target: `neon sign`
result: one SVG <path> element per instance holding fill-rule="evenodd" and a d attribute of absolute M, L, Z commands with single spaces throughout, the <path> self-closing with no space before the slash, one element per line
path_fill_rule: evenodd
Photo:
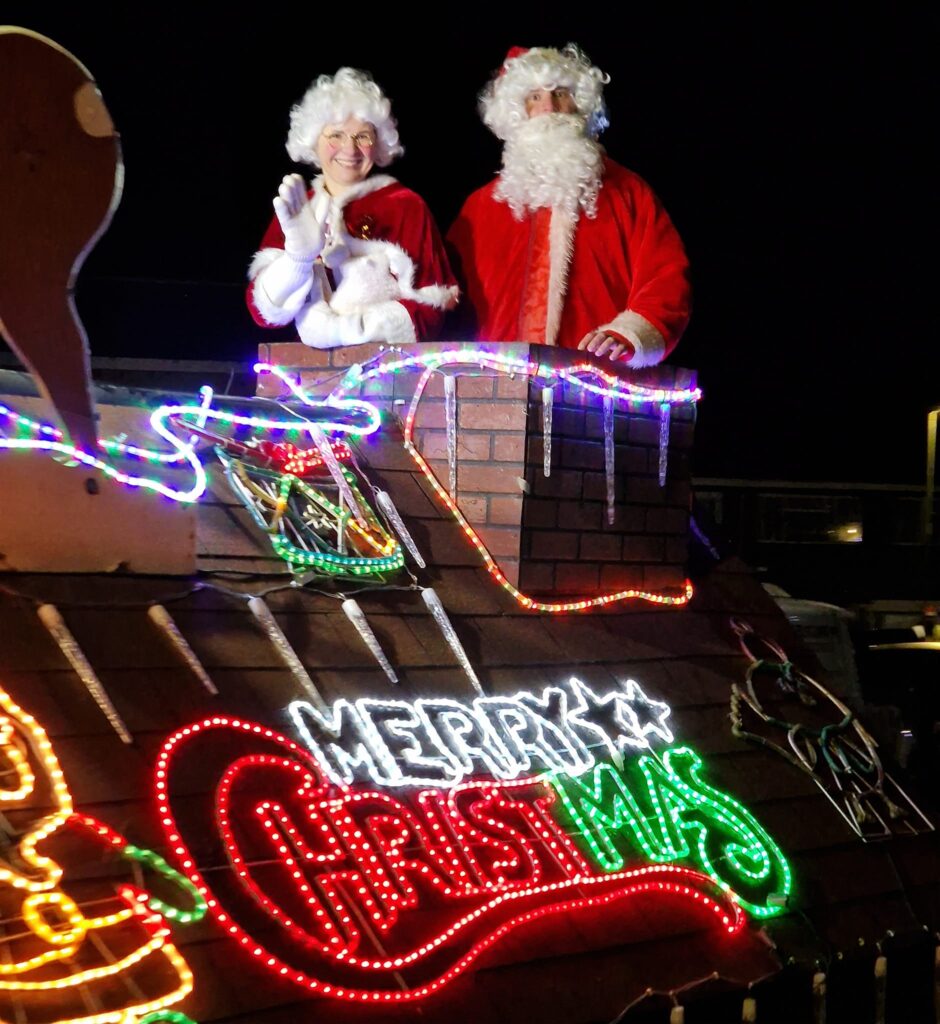
<path fill-rule="evenodd" d="M 666 705 L 648 699 L 637 684 L 615 693 L 587 694 L 577 681 L 533 695 L 458 701 L 339 701 L 317 718 L 306 705 L 293 705 L 294 719 L 321 729 L 310 750 L 264 726 L 218 715 L 181 730 L 168 739 L 157 763 L 156 786 L 161 820 L 176 862 L 203 896 L 219 926 L 250 955 L 304 990 L 352 1002 L 411 1002 L 435 994 L 471 967 L 492 946 L 532 921 L 591 908 L 611 908 L 610 923 L 630 918 L 624 903 L 677 902 L 694 918 L 733 936 L 744 926 L 743 906 L 761 917 L 780 912 L 790 885 L 790 870 L 772 839 L 740 804 L 705 781 L 700 760 L 687 747 L 652 752 L 651 737 L 670 743 Z M 198 764 L 215 799 L 216 834 L 207 838 L 204 823 L 174 812 L 174 781 Z M 555 757 L 565 763 L 557 774 L 520 774 L 526 759 L 537 770 Z M 192 851 L 197 844 L 204 863 L 215 868 L 227 862 L 231 871 L 202 874 Z M 567 714 L 529 714 L 519 708 L 561 708 L 564 695 Z M 451 737 L 436 726 L 445 715 L 453 716 Z M 592 763 L 579 778 L 572 773 L 576 760 Z M 401 761 L 409 769 L 398 778 L 389 761 Z M 495 777 L 468 779 L 484 770 Z"/>
<path fill-rule="evenodd" d="M 650 699 L 635 680 L 600 694 L 575 677 L 564 686 L 545 688 L 540 695 L 523 693 L 502 697 L 479 697 L 468 704 L 449 699 L 418 699 L 414 701 L 364 698 L 351 702 L 341 698 L 323 713 L 306 701 L 294 701 L 288 709 L 296 729 L 330 780 L 340 784 L 371 781 L 374 785 L 453 787 L 473 775 L 485 774 L 505 781 L 543 772 L 579 776 L 601 759 L 620 759 L 625 751 L 648 748 L 653 741 L 671 743 L 674 737 L 666 722 L 671 710 L 666 703 Z"/>

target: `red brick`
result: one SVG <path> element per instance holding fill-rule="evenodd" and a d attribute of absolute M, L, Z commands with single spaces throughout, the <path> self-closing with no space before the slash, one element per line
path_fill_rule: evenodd
<path fill-rule="evenodd" d="M 486 461 L 490 460 L 490 434 L 474 434 L 458 431 L 457 438 L 457 460 Z M 422 434 L 418 447 L 421 453 L 426 459 L 436 458 L 447 459 L 447 438 L 446 431 L 427 431 Z"/>
<path fill-rule="evenodd" d="M 462 376 L 458 379 L 457 390 L 458 401 L 468 398 L 483 399 L 494 397 L 495 381 L 492 377 L 480 376 Z"/>
<path fill-rule="evenodd" d="M 519 571 L 520 563 L 518 559 L 506 557 L 500 557 L 498 561 L 500 569 L 509 582 L 515 586 L 518 586 L 519 580 Z"/>
<path fill-rule="evenodd" d="M 523 498 L 519 497 L 494 497 L 490 499 L 488 522 L 495 524 L 503 524 L 519 526 L 522 518 Z"/>
<path fill-rule="evenodd" d="M 267 362 L 284 367 L 321 367 L 330 365 L 330 351 L 311 348 L 299 342 L 276 342 L 267 345 Z"/>
<path fill-rule="evenodd" d="M 529 482 L 534 493 L 541 496 L 560 498 L 581 498 L 583 473 L 571 470 L 562 470 L 553 468 L 552 476 L 546 477 L 539 468 L 530 467 L 526 477 Z"/>
<path fill-rule="evenodd" d="M 686 536 L 666 537 L 665 558 L 666 562 L 684 566 L 688 558 L 688 539 Z"/>
<path fill-rule="evenodd" d="M 525 560 L 519 566 L 519 581 L 518 585 L 524 593 L 550 593 L 554 591 L 555 579 L 555 562 L 536 562 Z"/>
<path fill-rule="evenodd" d="M 519 494 L 521 490 L 519 482 L 521 475 L 521 467 L 513 466 L 484 466 L 469 464 L 463 464 L 458 467 L 458 484 L 461 491 L 468 492 Z"/>
<path fill-rule="evenodd" d="M 508 556 L 518 558 L 520 550 L 520 532 L 518 528 L 487 525 L 482 525 L 477 528 L 478 533 L 490 552 L 493 556 Z"/>
<path fill-rule="evenodd" d="M 585 438 L 604 440 L 604 415 L 602 409 L 598 410 L 589 410 L 585 415 Z M 625 414 L 619 414 L 615 412 L 614 421 L 614 438 L 616 443 L 626 443 L 628 436 L 628 430 L 629 416 Z"/>
<path fill-rule="evenodd" d="M 586 472 L 584 476 L 583 489 L 583 497 L 588 500 L 594 500 L 606 502 L 607 496 L 607 484 L 606 473 Z M 625 474 L 617 473 L 614 477 L 614 493 L 615 501 L 624 501 L 626 488 L 632 484 L 634 478 L 630 477 L 630 484 L 628 484 Z"/>
<path fill-rule="evenodd" d="M 648 510 L 646 506 L 618 504 L 615 508 L 614 522 L 611 528 L 621 533 L 638 532 L 644 532 L 646 528 Z M 605 524 L 606 522 L 606 506 L 605 508 Z"/>
<path fill-rule="evenodd" d="M 520 375 L 513 378 L 505 374 L 501 374 L 497 377 L 496 394 L 501 399 L 517 400 L 524 403 L 528 396 L 528 378 Z"/>
<path fill-rule="evenodd" d="M 425 388 L 422 395 L 422 399 L 427 398 L 443 399 L 445 397 L 444 382 L 444 375 L 435 373 L 431 375 Z"/>
<path fill-rule="evenodd" d="M 636 415 L 631 420 L 629 426 L 629 439 L 633 443 L 658 447 L 660 426 L 658 417 L 654 418 Z"/>
<path fill-rule="evenodd" d="M 509 462 L 522 463 L 525 458 L 526 439 L 524 432 L 515 432 L 511 433 L 493 433 L 493 459 L 502 462 Z"/>
<path fill-rule="evenodd" d="M 570 439 L 562 439 L 560 446 L 561 467 L 565 468 L 589 470 L 604 470 L 605 462 L 604 448 L 602 443 Z"/>
<path fill-rule="evenodd" d="M 498 402 L 461 403 L 458 407 L 458 422 L 460 426 L 471 428 L 497 430 L 523 430 L 526 422 L 526 409 L 525 405 L 508 401 Z"/>
<path fill-rule="evenodd" d="M 530 496 L 526 496 L 523 505 L 523 524 L 528 527 L 553 527 L 557 524 L 558 502 L 550 499 L 544 499 Z"/>
<path fill-rule="evenodd" d="M 532 531 L 527 534 L 529 542 L 529 549 L 531 557 L 537 559 L 575 560 L 578 556 L 578 534 L 554 531 Z"/>
<path fill-rule="evenodd" d="M 623 541 L 623 561 L 652 562 L 660 562 L 664 559 L 665 549 L 663 538 L 659 537 L 636 535 L 625 535 Z"/>
<path fill-rule="evenodd" d="M 587 563 L 569 564 L 557 564 L 555 579 L 555 592 L 559 594 L 592 596 L 596 594 L 599 588 L 599 574 L 600 568 L 597 564 Z"/>
<path fill-rule="evenodd" d="M 619 534 L 593 532 L 580 535 L 580 555 L 582 559 L 597 561 L 619 561 L 621 557 L 622 539 Z"/>
<path fill-rule="evenodd" d="M 582 439 L 585 435 L 585 415 L 584 411 L 567 408 L 553 408 L 553 433 L 554 437 L 567 436 Z"/>
<path fill-rule="evenodd" d="M 600 531 L 606 523 L 606 506 L 596 502 L 588 503 L 567 501 L 559 503 L 558 512 L 558 526 L 562 528 L 580 531 Z"/>
<path fill-rule="evenodd" d="M 644 573 L 645 589 L 657 592 L 680 592 L 684 589 L 686 574 L 682 566 L 672 566 L 656 565 L 644 567 Z"/>
<path fill-rule="evenodd" d="M 415 422 L 415 427 L 427 428 L 446 429 L 446 414 L 443 402 L 433 401 L 426 401 L 422 399 L 417 408 Z"/>
<path fill-rule="evenodd" d="M 640 566 L 618 564 L 601 566 L 600 585 L 603 591 L 615 591 L 625 589 L 643 589 L 645 580 L 644 568 Z"/>
<path fill-rule="evenodd" d="M 394 380 L 390 377 L 378 377 L 367 381 L 358 389 L 359 396 L 367 400 L 383 399 L 392 398 L 394 387 Z"/>
<path fill-rule="evenodd" d="M 466 519 L 472 523 L 485 523 L 487 520 L 487 500 L 485 497 L 461 495 L 458 490 L 458 506 Z"/>
<path fill-rule="evenodd" d="M 686 535 L 689 528 L 689 514 L 687 510 L 682 508 L 648 508 L 646 515 L 646 528 L 649 533 L 677 534 Z"/>

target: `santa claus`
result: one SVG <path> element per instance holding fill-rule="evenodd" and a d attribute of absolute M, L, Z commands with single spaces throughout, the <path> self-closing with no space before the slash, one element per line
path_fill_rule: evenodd
<path fill-rule="evenodd" d="M 388 100 L 366 72 L 343 67 L 333 76 L 321 75 L 292 111 L 287 149 L 294 161 L 312 163 L 322 171 L 309 188 L 298 173 L 285 177 L 273 202 L 275 214 L 249 269 L 248 306 L 256 322 L 265 327 L 294 324 L 301 341 L 313 347 L 326 348 L 382 340 L 393 344 L 430 339 L 440 328 L 445 310 L 454 306 L 458 295 L 438 231 L 424 200 L 388 175 L 371 173 L 376 166 L 384 167 L 403 152 Z"/>
<path fill-rule="evenodd" d="M 688 322 L 690 307 L 688 263 L 679 234 L 652 189 L 637 175 L 609 159 L 596 138 L 607 125 L 602 91 L 609 80 L 575 45 L 561 49 L 513 49 L 479 98 L 483 121 L 505 143 L 501 175 L 469 197 L 447 236 L 463 274 L 467 298 L 475 311 L 477 337 L 482 340 L 521 341 L 581 349 L 638 367 L 658 364 L 674 348 Z"/>

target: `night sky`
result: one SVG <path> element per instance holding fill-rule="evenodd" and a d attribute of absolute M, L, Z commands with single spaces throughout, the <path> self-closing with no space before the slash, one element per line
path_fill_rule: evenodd
<path fill-rule="evenodd" d="M 283 149 L 289 110 L 315 76 L 347 63 L 370 70 L 392 99 L 407 154 L 389 170 L 426 198 L 443 232 L 467 194 L 487 180 L 499 166 L 499 146 L 475 114 L 475 95 L 511 45 L 580 45 L 612 78 L 606 92 L 612 127 L 601 137 L 611 156 L 644 176 L 661 197 L 689 248 L 696 294 L 692 323 L 671 361 L 698 369 L 705 397 L 700 407 L 696 471 L 706 475 L 903 482 L 923 481 L 926 410 L 940 402 L 935 306 L 938 165 L 931 153 L 936 131 L 936 15 L 923 5 L 662 5 L 650 11 L 623 5 L 622 27 L 575 14 L 587 6 L 510 8 L 496 25 L 477 8 L 421 14 L 421 32 L 406 29 L 399 5 L 386 7 L 387 25 L 366 6 L 258 5 L 247 18 L 186 16 L 162 6 L 161 13 L 53 16 L 6 5 L 0 19 L 45 33 L 71 51 L 94 74 L 121 135 L 127 177 L 122 204 L 79 278 L 77 301 L 96 355 L 251 360 L 259 341 L 273 339 L 250 321 L 240 296 L 245 270 L 271 213 L 270 200 L 282 175 L 294 169 Z"/>

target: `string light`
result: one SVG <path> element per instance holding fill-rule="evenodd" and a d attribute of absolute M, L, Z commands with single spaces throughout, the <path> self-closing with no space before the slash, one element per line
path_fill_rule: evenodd
<path fill-rule="evenodd" d="M 618 758 L 625 749 L 648 749 L 652 738 L 670 744 L 674 736 L 665 723 L 671 711 L 667 703 L 650 699 L 634 679 L 599 694 L 574 677 L 564 685 L 544 688 L 539 695 L 526 692 L 496 697 L 478 697 L 468 704 L 445 698 L 336 700 L 329 708 L 317 708 L 304 701 L 293 701 L 287 710 L 297 730 L 327 776 L 340 785 L 364 780 L 380 786 L 453 787 L 481 769 L 499 779 L 510 780 L 541 771 L 579 776 L 596 764 L 595 751 Z"/>
<path fill-rule="evenodd" d="M 338 786 L 322 778 L 315 761 L 290 739 L 256 723 L 216 715 L 176 732 L 165 744 L 156 765 L 156 790 L 161 822 L 177 863 L 205 898 L 211 913 L 230 937 L 276 975 L 310 991 L 352 1002 L 412 1002 L 434 994 L 469 968 L 483 952 L 519 926 L 550 915 L 561 915 L 643 894 L 682 899 L 731 935 L 742 929 L 745 919 L 735 896 L 700 871 L 674 864 L 647 865 L 609 873 L 594 871 L 552 814 L 554 791 L 545 781 L 530 777 L 510 782 L 474 780 L 446 790 L 422 789 L 407 804 L 401 795 Z M 220 846 L 229 860 L 234 879 L 294 946 L 294 953 L 275 953 L 248 929 L 227 887 L 223 901 L 209 889 L 179 828 L 171 806 L 170 779 L 184 746 L 198 739 L 230 746 L 226 736 L 251 739 L 272 752 L 243 754 L 221 770 L 215 799 Z M 367 929 L 381 935 L 385 951 L 371 957 L 359 950 L 368 935 Z M 449 947 L 455 950 L 450 967 L 441 967 L 440 954 Z M 408 916 L 408 927 L 398 927 L 404 914 L 418 909 L 437 912 Z M 409 988 L 401 989 L 394 978 L 407 969 Z M 416 935 L 422 923 L 433 927 L 432 935 Z M 451 924 L 442 923 L 441 912 L 449 908 Z M 266 796 L 273 786 L 283 795 L 279 799 Z M 207 763 L 206 749 L 191 754 Z M 241 851 L 246 843 L 252 852 L 250 861 Z M 300 955 L 303 966 L 289 962 Z"/>
<path fill-rule="evenodd" d="M 41 778 L 51 791 L 40 798 L 44 803 L 51 799 L 55 809 L 18 842 L 15 857 L 5 859 L 5 866 L 0 866 L 0 882 L 22 892 L 21 914 L 30 934 L 47 948 L 22 960 L 0 963 L 0 990 L 18 1000 L 33 992 L 45 999 L 57 991 L 73 991 L 125 973 L 152 956 L 164 958 L 178 982 L 172 992 L 138 1005 L 56 1020 L 61 1024 L 133 1024 L 142 1015 L 162 1011 L 186 997 L 193 989 L 193 977 L 188 966 L 173 944 L 165 921 L 152 907 L 148 894 L 127 884 L 117 889 L 122 907 L 111 913 L 88 918 L 72 898 L 59 889 L 64 869 L 51 858 L 38 854 L 37 847 L 69 823 L 87 828 L 113 847 L 127 842 L 96 820 L 73 814 L 71 796 L 49 738 L 38 722 L 0 687 L 0 754 L 16 774 L 16 787 L 0 790 L 6 804 L 24 801 L 35 793 L 37 776 L 27 761 L 31 754 L 42 767 Z M 135 949 L 98 967 L 84 967 L 71 973 L 48 977 L 48 968 L 82 954 L 84 942 L 106 929 L 119 928 L 123 931 L 134 920 L 148 938 Z M 191 884 L 150 851 L 126 848 L 192 894 Z M 37 973 L 47 975 L 35 981 Z"/>
<path fill-rule="evenodd" d="M 733 896 L 747 910 L 758 917 L 774 916 L 783 910 L 793 882 L 788 863 L 779 848 L 751 814 L 731 796 L 710 786 L 700 776 L 702 761 L 688 746 L 667 750 L 659 761 L 645 754 L 635 761 L 640 780 L 633 780 L 607 763 L 596 766 L 587 780 L 555 775 L 551 781 L 571 820 L 602 869 L 615 872 L 624 866 L 625 858 L 620 846 L 611 839 L 613 834 L 622 835 L 639 848 L 647 859 L 658 864 L 687 858 Z M 636 795 L 645 793 L 645 806 L 641 807 Z"/>

